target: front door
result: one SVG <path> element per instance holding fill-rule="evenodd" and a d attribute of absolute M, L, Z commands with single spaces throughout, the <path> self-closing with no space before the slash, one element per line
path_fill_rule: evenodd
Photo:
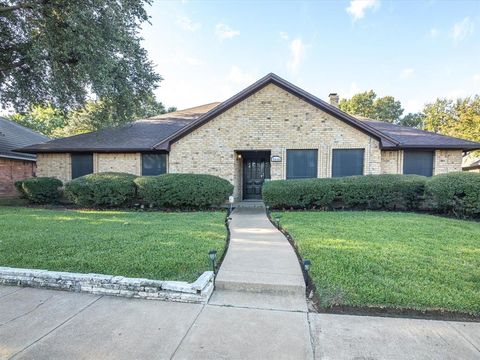
<path fill-rule="evenodd" d="M 265 153 L 253 153 L 244 155 L 243 166 L 243 198 L 247 200 L 250 199 L 261 199 L 262 197 L 261 193 L 263 182 L 264 184 L 265 179 L 270 179 L 270 157 L 269 153 Z"/>

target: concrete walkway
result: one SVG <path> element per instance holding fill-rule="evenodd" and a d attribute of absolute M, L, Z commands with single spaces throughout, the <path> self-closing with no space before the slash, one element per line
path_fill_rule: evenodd
<path fill-rule="evenodd" d="M 230 230 L 231 234 L 229 248 L 216 279 L 216 291 L 210 302 L 214 304 L 306 312 L 305 283 L 299 262 L 293 249 L 285 236 L 272 225 L 268 219 L 264 208 L 254 207 L 239 207 L 231 215 Z"/>

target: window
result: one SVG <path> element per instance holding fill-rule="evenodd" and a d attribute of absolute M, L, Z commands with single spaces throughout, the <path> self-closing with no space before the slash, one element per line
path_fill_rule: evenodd
<path fill-rule="evenodd" d="M 142 176 L 158 175 L 166 173 L 166 159 L 167 155 L 164 153 L 143 153 L 142 156 Z"/>
<path fill-rule="evenodd" d="M 359 175 L 363 175 L 364 163 L 364 149 L 334 149 L 332 155 L 332 177 L 339 177 Z"/>
<path fill-rule="evenodd" d="M 287 179 L 317 178 L 317 164 L 318 150 L 287 150 Z"/>
<path fill-rule="evenodd" d="M 72 179 L 74 179 L 86 175 L 93 173 L 93 153 L 71 153 L 71 165 Z"/>
<path fill-rule="evenodd" d="M 405 174 L 413 174 L 427 176 L 433 176 L 433 165 L 434 151 L 404 151 L 403 172 Z"/>

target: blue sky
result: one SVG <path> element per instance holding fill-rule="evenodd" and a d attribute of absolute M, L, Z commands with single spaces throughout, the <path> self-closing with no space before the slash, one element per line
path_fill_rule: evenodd
<path fill-rule="evenodd" d="M 273 72 L 325 100 L 330 92 L 338 92 L 341 97 L 349 97 L 358 92 L 373 89 L 380 96 L 391 95 L 400 100 L 407 111 L 420 111 L 424 104 L 438 97 L 456 98 L 480 93 L 480 1 L 408 1 L 354 0 L 350 1 L 227 1 L 155 1 L 148 11 L 151 16 L 151 25 L 143 25 L 144 45 L 158 72 L 164 79 L 156 92 L 158 99 L 170 106 L 185 108 L 215 101 L 223 101 L 269 72 Z"/>

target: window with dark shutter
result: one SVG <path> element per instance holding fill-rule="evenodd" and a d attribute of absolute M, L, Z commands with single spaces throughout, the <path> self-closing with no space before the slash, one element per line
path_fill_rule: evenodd
<path fill-rule="evenodd" d="M 318 150 L 287 150 L 287 179 L 317 178 L 317 168 Z"/>
<path fill-rule="evenodd" d="M 364 149 L 334 149 L 332 153 L 332 177 L 339 177 L 359 175 L 363 175 L 364 165 Z"/>
<path fill-rule="evenodd" d="M 76 178 L 93 173 L 93 153 L 71 153 L 71 163 L 72 179 Z"/>
<path fill-rule="evenodd" d="M 166 169 L 167 165 L 166 160 L 167 155 L 163 153 L 143 153 L 142 156 L 142 175 L 147 176 L 158 175 L 166 173 Z"/>
<path fill-rule="evenodd" d="M 404 151 L 403 174 L 411 174 L 427 176 L 433 176 L 433 169 L 434 151 L 414 151 L 410 150 L 408 151 Z"/>

